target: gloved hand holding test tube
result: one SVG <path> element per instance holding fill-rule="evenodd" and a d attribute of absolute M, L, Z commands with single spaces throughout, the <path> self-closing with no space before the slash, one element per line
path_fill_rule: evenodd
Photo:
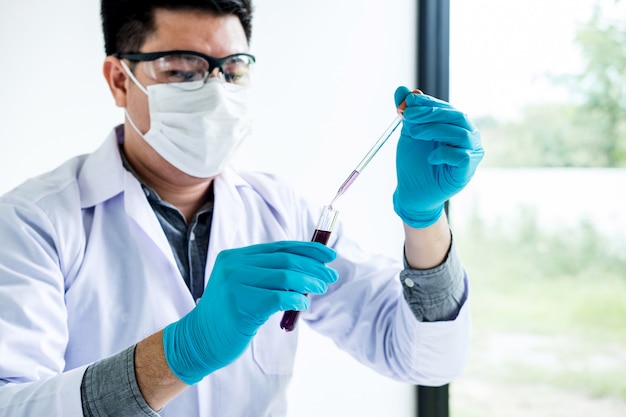
<path fill-rule="evenodd" d="M 326 245 L 331 234 L 338 212 L 332 206 L 342 194 L 343 195 L 395 131 L 403 120 L 403 113 L 407 103 L 404 100 L 397 108 L 398 114 L 361 161 L 339 188 L 336 194 L 329 204 L 323 208 L 311 241 L 318 242 Z M 279 326 L 288 333 L 295 328 L 300 312 L 292 310 L 285 312 Z M 415 94 L 423 94 L 421 90 L 416 89 L 411 92 Z"/>

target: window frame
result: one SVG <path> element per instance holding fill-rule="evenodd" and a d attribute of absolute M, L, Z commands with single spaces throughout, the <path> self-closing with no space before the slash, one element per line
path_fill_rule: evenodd
<path fill-rule="evenodd" d="M 450 0 L 418 0 L 417 14 L 416 18 L 417 24 L 417 61 L 416 66 L 417 70 L 416 79 L 418 88 L 425 93 L 445 101 L 449 101 L 450 69 Z M 449 384 L 438 387 L 418 386 L 415 386 L 416 417 L 449 417 Z M 448 212 L 448 201 L 445 206 L 446 215 Z"/>

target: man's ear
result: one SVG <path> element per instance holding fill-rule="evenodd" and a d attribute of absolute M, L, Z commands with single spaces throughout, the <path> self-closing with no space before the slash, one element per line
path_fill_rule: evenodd
<path fill-rule="evenodd" d="M 124 70 L 119 59 L 112 56 L 107 56 L 104 62 L 103 69 L 103 73 L 117 106 L 123 108 L 127 107 L 128 76 Z"/>

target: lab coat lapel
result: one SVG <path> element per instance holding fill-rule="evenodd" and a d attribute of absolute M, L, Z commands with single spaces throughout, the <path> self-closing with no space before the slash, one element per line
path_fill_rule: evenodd
<path fill-rule="evenodd" d="M 240 246 L 237 242 L 237 238 L 241 227 L 245 223 L 244 218 L 246 214 L 244 203 L 239 192 L 239 187 L 248 185 L 233 170 L 228 169 L 214 179 L 214 207 L 209 246 L 207 257 L 207 265 L 205 281 L 208 281 L 211 272 L 217 256 L 222 250 Z"/>
<path fill-rule="evenodd" d="M 130 172 L 126 171 L 125 180 L 124 202 L 126 211 L 129 216 L 159 249 L 168 260 L 171 266 L 177 265 L 171 248 L 163 230 L 147 199 L 139 182 Z M 180 274 L 178 268 L 174 266 L 173 273 Z"/>
<path fill-rule="evenodd" d="M 173 254 L 166 237 L 137 179 L 123 167 L 119 147 L 123 140 L 123 126 L 118 126 L 111 133 L 105 142 L 92 154 L 87 158 L 79 175 L 79 181 L 81 192 L 81 202 L 82 208 L 92 207 L 101 204 L 119 194 L 123 193 L 125 208 L 126 212 L 130 217 L 158 248 L 169 261 L 174 273 L 180 275 Z"/>

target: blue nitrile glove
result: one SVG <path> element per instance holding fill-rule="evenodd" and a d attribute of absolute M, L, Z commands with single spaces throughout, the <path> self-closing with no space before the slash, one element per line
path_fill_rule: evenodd
<path fill-rule="evenodd" d="M 471 179 L 484 153 L 480 140 L 480 134 L 464 114 L 454 108 L 450 104 L 427 95 L 411 93 L 407 87 L 399 87 L 394 94 L 395 102 L 397 107 L 406 99 L 406 106 L 401 134 L 397 148 L 396 165 L 398 184 L 393 196 L 394 210 L 407 225 L 416 228 L 424 228 L 435 223 L 441 215 L 446 201 L 463 189 Z"/>
<path fill-rule="evenodd" d="M 210 373 L 229 364 L 242 354 L 259 328 L 275 312 L 290 310 L 306 310 L 310 304 L 304 293 L 321 294 L 326 293 L 327 285 L 337 280 L 337 273 L 325 265 L 336 258 L 335 251 L 317 242 L 282 241 L 255 245 L 242 248 L 222 251 L 218 256 L 203 296 L 195 308 L 180 320 L 164 328 L 163 339 L 166 360 L 173 373 L 184 382 L 190 385 L 194 384 Z"/>

